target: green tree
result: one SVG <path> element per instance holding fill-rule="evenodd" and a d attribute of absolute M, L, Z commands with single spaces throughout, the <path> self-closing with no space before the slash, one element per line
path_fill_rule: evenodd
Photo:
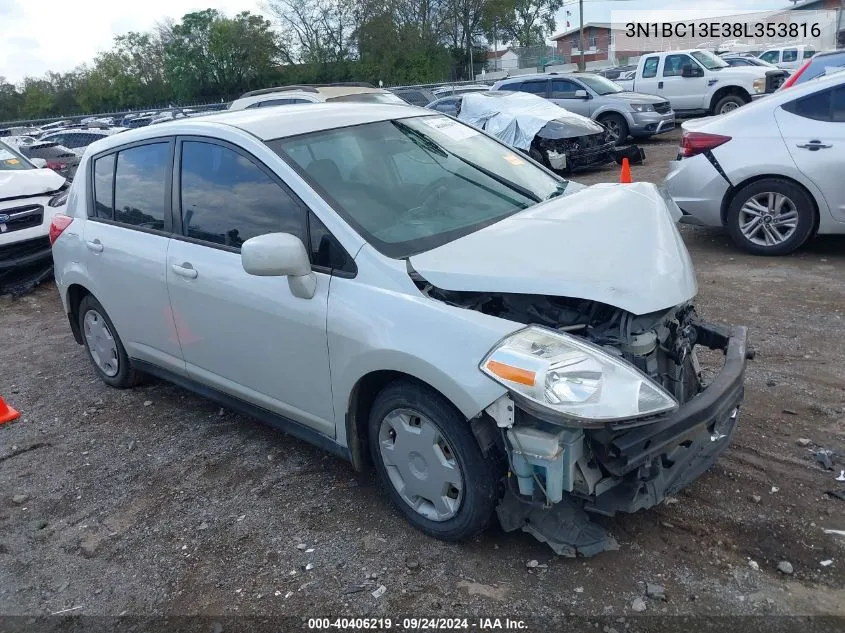
<path fill-rule="evenodd" d="M 555 14 L 563 5 L 563 0 L 492 0 L 490 8 L 484 20 L 487 34 L 500 40 L 524 47 L 543 45 L 548 34 L 554 31 L 556 25 Z M 495 28 L 495 35 L 491 32 Z"/>

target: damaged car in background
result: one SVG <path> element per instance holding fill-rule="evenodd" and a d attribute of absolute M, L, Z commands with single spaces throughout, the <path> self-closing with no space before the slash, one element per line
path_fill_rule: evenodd
<path fill-rule="evenodd" d="M 697 316 L 693 303 L 698 288 L 690 259 L 676 226 L 679 208 L 653 184 L 583 186 L 567 181 L 487 133 L 449 117 L 405 105 L 341 103 L 296 105 L 175 121 L 103 139 L 87 150 L 70 191 L 68 215 L 56 216 L 52 233 L 57 285 L 73 333 L 104 382 L 119 389 L 134 386 L 142 372 L 169 379 L 350 460 L 358 470 L 372 463 L 394 504 L 415 527 L 441 540 L 467 540 L 497 517 L 505 530 L 526 530 L 564 556 L 592 555 L 615 546 L 612 537 L 589 517 L 650 508 L 700 476 L 728 446 L 737 423 L 747 357 L 745 328 L 713 325 Z M 697 354 L 704 348 L 724 361 L 700 368 Z M 140 177 L 147 185 L 143 198 L 132 185 Z M 254 196 L 238 195 L 241 184 L 249 183 Z"/>
<path fill-rule="evenodd" d="M 63 209 L 67 195 L 66 179 L 51 169 L 37 167 L 15 148 L 0 141 L 0 294 L 21 294 L 52 275 L 52 261 L 50 243 L 48 237 L 53 215 Z"/>
<path fill-rule="evenodd" d="M 465 94 L 459 97 L 447 97 L 429 104 L 428 109 L 443 111 L 441 103 L 454 107 L 457 118 L 487 132 L 502 141 L 526 153 L 538 162 L 561 174 L 566 174 L 576 170 L 600 166 L 627 157 L 634 163 L 641 163 L 645 156 L 644 152 L 636 146 L 617 147 L 615 138 L 606 128 L 587 117 L 569 111 L 541 97 L 527 93 L 500 90 Z"/>

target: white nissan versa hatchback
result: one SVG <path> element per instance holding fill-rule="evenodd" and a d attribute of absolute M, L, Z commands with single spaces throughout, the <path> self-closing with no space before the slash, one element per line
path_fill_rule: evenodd
<path fill-rule="evenodd" d="M 718 327 L 699 320 L 691 304 L 697 289 L 690 259 L 675 225 L 679 209 L 652 184 L 582 186 L 561 179 L 510 147 L 456 120 L 415 107 L 371 104 L 309 104 L 180 120 L 103 139 L 87 149 L 69 194 L 68 213 L 53 220 L 55 275 L 72 330 L 107 385 L 132 387 L 144 373 L 163 377 L 343 456 L 360 469 L 371 459 L 397 508 L 419 529 L 441 539 L 463 539 L 480 531 L 496 513 L 505 530 L 526 529 L 561 553 L 589 555 L 612 546 L 613 540 L 586 513 L 631 512 L 654 505 L 703 473 L 730 443 L 742 397 L 746 354 L 746 329 Z M 704 385 L 695 353 L 697 345 L 724 351 L 725 365 Z"/>

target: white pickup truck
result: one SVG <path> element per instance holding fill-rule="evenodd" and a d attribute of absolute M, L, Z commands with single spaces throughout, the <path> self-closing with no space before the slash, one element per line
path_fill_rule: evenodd
<path fill-rule="evenodd" d="M 720 114 L 733 110 L 756 98 L 775 91 L 785 81 L 786 73 L 782 70 L 755 66 L 731 67 L 720 58 L 706 50 L 694 49 L 647 54 L 641 57 L 633 79 L 617 80 L 618 84 L 631 91 L 656 95 L 667 99 L 676 113 L 685 114 L 701 113 Z"/>

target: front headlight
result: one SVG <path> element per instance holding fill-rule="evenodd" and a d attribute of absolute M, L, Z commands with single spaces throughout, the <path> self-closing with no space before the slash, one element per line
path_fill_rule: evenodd
<path fill-rule="evenodd" d="M 529 408 L 563 423 L 578 426 L 644 417 L 672 410 L 678 406 L 677 400 L 634 367 L 597 346 L 567 334 L 535 326 L 530 326 L 502 340 L 482 361 L 480 370 L 507 388 L 517 400 L 526 399 Z"/>
<path fill-rule="evenodd" d="M 630 104 L 631 110 L 634 112 L 651 112 L 655 110 L 652 104 Z"/>
<path fill-rule="evenodd" d="M 761 93 L 765 91 L 766 85 L 766 81 L 764 78 L 760 78 L 753 81 L 752 87 L 755 93 Z"/>

